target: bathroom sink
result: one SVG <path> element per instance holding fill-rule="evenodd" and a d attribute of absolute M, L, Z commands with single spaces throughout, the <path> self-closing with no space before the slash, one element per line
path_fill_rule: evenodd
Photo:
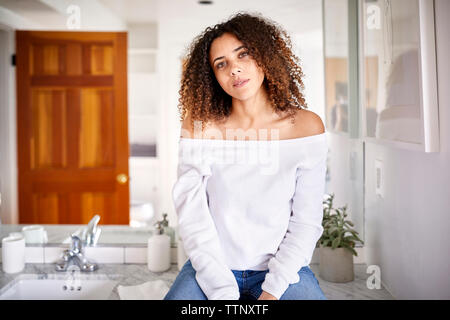
<path fill-rule="evenodd" d="M 114 289 L 119 282 L 109 278 L 104 275 L 97 275 L 94 277 L 78 277 L 74 278 L 69 276 L 64 276 L 50 275 L 45 278 L 39 278 L 39 275 L 21 275 L 0 290 L 0 300 L 91 300 L 104 300 L 109 299 L 112 294 Z"/>

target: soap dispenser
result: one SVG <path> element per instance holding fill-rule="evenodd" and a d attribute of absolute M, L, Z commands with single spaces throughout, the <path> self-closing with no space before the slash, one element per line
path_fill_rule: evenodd
<path fill-rule="evenodd" d="M 156 233 L 148 239 L 148 249 L 147 259 L 148 269 L 153 272 L 160 272 L 167 271 L 170 267 L 171 260 L 170 257 L 170 237 L 164 234 L 164 229 L 162 225 L 162 221 L 158 221 L 155 223 L 156 229 Z"/>
<path fill-rule="evenodd" d="M 170 228 L 169 223 L 167 219 L 167 213 L 163 213 L 163 216 L 162 225 L 164 229 L 164 233 L 170 237 L 171 241 L 171 245 L 173 248 L 176 244 L 175 231 L 171 226 Z"/>

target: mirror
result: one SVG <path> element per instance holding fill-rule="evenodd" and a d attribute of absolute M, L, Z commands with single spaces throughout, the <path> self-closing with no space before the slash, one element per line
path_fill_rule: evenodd
<path fill-rule="evenodd" d="M 29 0 L 19 3 L 8 1 L 0 2 L 0 6 L 5 14 L 0 19 L 0 59 L 7 62 L 8 67 L 1 72 L 0 87 L 1 107 L 0 126 L 3 130 L 0 139 L 0 155 L 8 155 L 0 160 L 0 191 L 2 195 L 0 210 L 0 236 L 17 231 L 32 223 L 20 221 L 19 210 L 21 195 L 17 193 L 20 173 L 17 167 L 18 156 L 15 150 L 19 142 L 16 135 L 17 129 L 15 83 L 15 69 L 10 64 L 11 54 L 15 52 L 15 30 L 26 30 L 104 32 L 127 32 L 127 100 L 128 106 L 127 121 L 130 156 L 128 160 L 128 175 L 119 171 L 114 176 L 115 182 L 127 186 L 129 191 L 129 204 L 121 202 L 109 206 L 96 204 L 106 202 L 95 195 L 85 196 L 83 204 L 76 213 L 83 211 L 84 216 L 76 223 L 67 223 L 61 216 L 52 225 L 43 218 L 56 207 L 64 213 L 64 202 L 49 197 L 36 198 L 27 205 L 40 207 L 40 214 L 34 224 L 43 225 L 48 232 L 48 245 L 63 243 L 70 234 L 84 228 L 91 217 L 95 214 L 101 215 L 100 225 L 102 231 L 98 244 L 136 244 L 145 245 L 154 223 L 166 212 L 170 226 L 176 228 L 176 219 L 171 197 L 172 187 L 176 180 L 178 138 L 180 130 L 179 116 L 177 108 L 181 63 L 187 45 L 207 27 L 224 20 L 238 11 L 258 12 L 282 25 L 291 36 L 294 48 L 301 61 L 304 73 L 305 93 L 309 108 L 325 120 L 324 71 L 322 39 L 322 0 L 236 1 L 215 1 L 210 5 L 203 5 L 194 1 L 178 1 L 175 9 L 173 2 L 156 0 L 143 1 L 127 0 L 72 1 L 68 7 L 65 2 L 45 2 Z M 110 49 L 96 47 L 89 52 L 99 59 L 90 67 L 101 74 L 115 71 L 109 67 L 111 60 Z M 108 215 L 118 205 L 129 206 L 128 224 L 109 225 Z M 345 100 L 346 82 L 336 83 L 334 96 Z M 76 73 L 83 65 L 77 66 L 75 62 L 66 64 L 66 70 Z M 34 66 L 50 73 L 59 69 L 50 62 L 49 67 Z M 56 62 L 58 51 L 51 47 L 46 49 L 53 54 Z M 47 154 L 42 151 L 40 161 L 45 164 Z M 92 112 L 92 116 L 102 119 L 101 113 Z M 90 136 L 86 134 L 85 143 L 92 143 Z M 88 95 L 86 99 L 97 99 L 96 94 Z M 76 56 L 77 49 L 66 51 Z M 45 102 L 47 95 L 36 97 Z M 100 99 L 109 99 L 107 95 L 99 95 Z M 51 137 L 59 136 L 48 131 Z M 99 127 L 93 126 L 92 133 Z"/>
<path fill-rule="evenodd" d="M 349 133 L 349 74 L 348 70 L 349 62 L 348 13 L 348 0 L 324 0 L 324 22 L 325 62 L 325 80 L 326 84 L 325 89 L 327 122 L 326 125 L 328 130 L 339 133 Z"/>
<path fill-rule="evenodd" d="M 401 0 L 397 1 L 372 1 L 364 0 L 362 4 L 361 12 L 362 18 L 360 27 L 363 41 L 362 46 L 363 68 L 364 74 L 362 102 L 365 113 L 365 129 L 366 140 L 387 143 L 393 146 L 428 152 L 437 152 L 439 148 L 439 125 L 437 105 L 437 94 L 433 2 L 426 2 Z"/>
<path fill-rule="evenodd" d="M 327 177 L 327 194 L 335 193 L 334 204 L 337 209 L 347 205 L 349 217 L 354 224 L 354 229 L 359 233 L 359 237 L 364 241 L 364 146 L 360 133 L 361 122 L 360 117 L 360 105 L 358 101 L 358 1 L 354 0 L 324 0 L 323 4 L 325 85 L 326 111 L 326 121 L 327 129 L 330 133 L 330 147 Z"/>

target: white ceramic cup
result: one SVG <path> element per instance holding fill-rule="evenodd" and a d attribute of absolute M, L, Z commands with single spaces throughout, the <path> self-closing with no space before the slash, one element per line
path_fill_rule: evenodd
<path fill-rule="evenodd" d="M 47 243 L 48 238 L 47 237 L 47 233 L 43 226 L 39 225 L 29 225 L 31 226 L 26 226 L 22 228 L 22 232 L 24 236 L 25 240 L 27 244 L 38 244 Z"/>
<path fill-rule="evenodd" d="M 15 273 L 20 272 L 24 269 L 25 263 L 25 241 L 24 237 L 16 233 L 2 239 L 2 268 L 5 273 Z"/>

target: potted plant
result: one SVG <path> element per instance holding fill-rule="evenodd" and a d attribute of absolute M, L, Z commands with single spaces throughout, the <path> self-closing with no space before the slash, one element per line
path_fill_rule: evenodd
<path fill-rule="evenodd" d="M 323 202 L 324 206 L 323 211 L 323 218 L 322 225 L 324 229 L 321 237 L 319 240 L 319 273 L 321 278 L 327 281 L 334 282 L 348 282 L 354 280 L 353 257 L 358 255 L 354 248 L 357 242 L 365 243 L 358 237 L 358 232 L 352 228 L 354 225 L 350 220 L 346 219 L 347 215 L 347 205 L 337 209 L 333 208 L 333 204 L 334 194 L 330 194 Z"/>

